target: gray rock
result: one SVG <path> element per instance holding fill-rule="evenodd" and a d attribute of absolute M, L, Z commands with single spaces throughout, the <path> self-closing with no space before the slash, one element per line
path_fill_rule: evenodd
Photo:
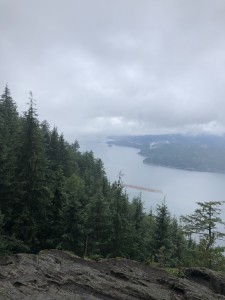
<path fill-rule="evenodd" d="M 147 299 L 156 300 L 173 300 L 188 299 L 192 300 L 213 299 L 225 299 L 225 277 L 219 273 L 204 269 L 198 269 L 200 273 L 194 269 L 187 269 L 185 271 L 189 279 L 178 278 L 169 276 L 164 270 L 147 266 L 134 261 L 123 259 L 110 259 L 97 262 L 80 258 L 66 252 L 55 250 L 44 250 L 37 255 L 27 254 L 19 254 L 6 257 L 0 257 L 0 299 L 7 300 L 15 299 L 36 300 L 71 300 L 73 299 L 82 300 L 86 299 L 91 300 L 101 299 L 110 300 L 114 299 L 123 300 Z M 197 275 L 198 280 L 194 279 Z M 203 280 L 199 280 L 202 276 Z"/>

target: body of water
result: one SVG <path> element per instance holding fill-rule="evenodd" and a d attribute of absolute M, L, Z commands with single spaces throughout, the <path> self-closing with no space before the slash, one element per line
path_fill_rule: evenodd
<path fill-rule="evenodd" d="M 215 201 L 221 201 L 225 200 L 225 174 L 212 173 L 188 171 L 143 164 L 143 157 L 137 154 L 138 150 L 131 148 L 115 146 L 110 147 L 104 142 L 84 142 L 80 144 L 81 148 L 80 151 L 93 151 L 95 156 L 102 159 L 108 177 L 111 182 L 118 180 L 119 173 L 122 172 L 123 176 L 123 182 L 130 185 L 141 186 L 147 188 L 160 190 L 163 193 L 157 193 L 141 191 L 129 188 L 126 189 L 130 199 L 141 192 L 143 202 L 147 213 L 151 208 L 154 212 L 156 205 L 161 203 L 165 197 L 170 213 L 180 216 L 182 214 L 191 214 L 197 207 L 196 202 Z M 221 213 L 225 218 L 225 212 Z"/>

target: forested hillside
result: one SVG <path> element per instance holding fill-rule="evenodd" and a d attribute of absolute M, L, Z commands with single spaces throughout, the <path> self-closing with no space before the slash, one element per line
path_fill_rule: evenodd
<path fill-rule="evenodd" d="M 43 249 L 61 249 L 71 251 L 80 256 L 95 258 L 119 256 L 152 263 L 162 266 L 198 265 L 219 268 L 223 267 L 224 260 L 223 249 L 215 246 L 216 236 L 204 234 L 204 238 L 197 244 L 192 237 L 194 220 L 185 218 L 185 233 L 176 219 L 171 216 L 165 203 L 159 204 L 155 213 L 149 212 L 144 212 L 141 197 L 137 197 L 130 202 L 123 188 L 121 178 L 116 182 L 110 183 L 105 173 L 102 161 L 94 156 L 93 152 L 80 153 L 78 142 L 68 143 L 55 127 L 51 129 L 47 121 L 39 122 L 36 107 L 32 94 L 30 94 L 28 109 L 23 115 L 19 115 L 16 104 L 12 98 L 7 85 L 0 99 L 0 253 L 6 253 L 29 252 L 36 253 Z M 214 217 L 213 207 L 221 204 L 213 202 L 208 208 Z M 217 220 L 213 223 L 211 218 L 210 223 L 212 233 Z M 196 233 L 200 228 L 195 228 Z"/>
<path fill-rule="evenodd" d="M 113 136 L 108 138 L 113 139 L 107 143 L 110 145 L 125 146 L 140 149 L 139 154 L 145 157 L 143 163 L 151 164 L 180 169 L 195 171 L 225 173 L 225 136 L 209 135 L 210 134 L 194 135 L 170 134 L 166 134 L 164 135 L 122 136 Z"/>

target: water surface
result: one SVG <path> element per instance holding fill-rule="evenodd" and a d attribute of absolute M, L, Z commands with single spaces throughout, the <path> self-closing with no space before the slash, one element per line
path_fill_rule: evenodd
<path fill-rule="evenodd" d="M 214 201 L 220 201 L 225 200 L 225 174 L 188 171 L 143 164 L 143 157 L 137 154 L 138 150 L 133 148 L 114 146 L 110 147 L 104 142 L 86 142 L 81 144 L 81 151 L 92 150 L 97 158 L 101 158 L 104 164 L 107 175 L 111 182 L 118 180 L 118 176 L 121 171 L 123 174 L 123 182 L 126 184 L 161 190 L 163 193 L 153 193 L 142 191 L 142 199 L 147 212 L 151 209 L 155 210 L 156 205 L 161 203 L 165 197 L 168 206 L 171 213 L 177 215 L 192 213 L 197 206 L 195 202 Z M 129 188 L 125 188 L 130 198 L 140 193 L 140 191 Z M 225 220 L 225 214 L 223 211 L 224 218 Z"/>

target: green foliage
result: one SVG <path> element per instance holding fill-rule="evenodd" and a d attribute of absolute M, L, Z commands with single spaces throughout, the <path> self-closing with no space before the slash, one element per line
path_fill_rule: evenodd
<path fill-rule="evenodd" d="M 39 221 L 45 221 L 46 211 L 47 213 L 48 200 L 50 196 L 50 191 L 47 182 L 47 158 L 43 142 L 43 138 L 36 112 L 34 100 L 32 94 L 30 94 L 30 99 L 28 111 L 24 115 L 22 119 L 22 126 L 21 143 L 18 158 L 18 171 L 17 175 L 18 189 L 18 202 L 14 212 L 15 223 L 13 227 L 13 231 L 17 239 L 22 239 L 28 243 L 36 251 L 40 242 L 39 235 L 41 235 L 42 227 L 43 223 Z"/>
<path fill-rule="evenodd" d="M 165 269 L 170 275 L 181 278 L 184 278 L 185 276 L 184 272 L 180 269 L 176 268 L 165 268 Z"/>
<path fill-rule="evenodd" d="M 63 135 L 58 133 L 56 126 L 51 130 L 49 125 L 46 121 L 39 123 L 34 99 L 31 93 L 27 111 L 20 117 L 7 86 L 0 100 L 0 249 L 0 253 L 35 252 L 48 248 L 58 248 L 97 260 L 107 257 L 125 257 L 146 262 L 163 267 L 177 267 L 192 265 L 207 266 L 219 269 L 224 265 L 223 248 L 215 246 L 216 241 L 225 235 L 216 229 L 216 223 L 224 224 L 220 218 L 220 202 L 213 202 L 201 204 L 194 214 L 183 218 L 183 232 L 176 218 L 171 218 L 168 208 L 165 202 L 157 206 L 156 213 L 145 214 L 140 194 L 130 202 L 123 186 L 121 174 L 118 181 L 110 183 L 105 173 L 103 162 L 95 158 L 92 151 L 81 153 L 77 140 L 72 145 L 65 141 Z M 196 232 L 202 236 L 199 243 L 193 241 L 192 232 Z"/>
<path fill-rule="evenodd" d="M 197 201 L 198 207 L 192 215 L 184 216 L 180 217 L 183 224 L 183 231 L 190 241 L 193 234 L 197 234 L 200 240 L 199 244 L 195 249 L 195 253 L 197 264 L 205 267 L 216 268 L 219 263 L 221 257 L 223 257 L 224 247 L 217 247 L 216 244 L 217 241 L 224 238 L 225 234 L 218 230 L 218 225 L 223 225 L 225 224 L 220 217 L 221 211 L 221 206 L 225 203 L 222 201 L 211 201 L 202 203 Z"/>
<path fill-rule="evenodd" d="M 87 232 L 86 243 L 86 250 L 85 257 L 93 253 L 100 256 L 106 256 L 110 250 L 108 245 L 112 234 L 112 230 L 111 226 L 112 222 L 111 217 L 109 206 L 109 202 L 103 196 L 100 192 L 93 197 L 87 206 L 86 232 Z"/>
<path fill-rule="evenodd" d="M 74 174 L 66 180 L 65 185 L 66 200 L 64 202 L 62 207 L 61 220 L 61 234 L 62 234 L 60 243 L 57 247 L 66 250 L 71 250 L 80 255 L 83 255 L 84 247 L 85 227 L 84 229 L 85 219 L 85 210 L 82 204 L 83 199 L 84 195 L 84 185 L 82 180 Z"/>
<path fill-rule="evenodd" d="M 24 243 L 24 241 L 17 239 L 14 237 L 3 236 L 1 240 L 0 241 L 0 254 L 19 253 L 17 252 L 23 253 L 30 252 L 30 247 Z"/>
<path fill-rule="evenodd" d="M 13 208 L 15 204 L 17 197 L 17 187 L 18 189 L 17 181 L 15 180 L 17 168 L 17 162 L 18 150 L 20 143 L 20 131 L 21 121 L 17 112 L 16 104 L 14 102 L 11 96 L 8 86 L 7 85 L 0 100 L 0 200 L 0 208 L 3 214 L 5 215 L 4 224 L 5 227 L 10 227 L 13 216 Z"/>
<path fill-rule="evenodd" d="M 165 201 L 160 205 L 157 205 L 156 212 L 156 218 L 155 216 L 156 221 L 154 235 L 154 244 L 155 260 L 160 263 L 160 266 L 164 266 L 165 262 L 169 260 L 171 252 L 172 244 L 170 233 L 170 224 L 171 220 L 167 205 L 166 206 Z"/>

